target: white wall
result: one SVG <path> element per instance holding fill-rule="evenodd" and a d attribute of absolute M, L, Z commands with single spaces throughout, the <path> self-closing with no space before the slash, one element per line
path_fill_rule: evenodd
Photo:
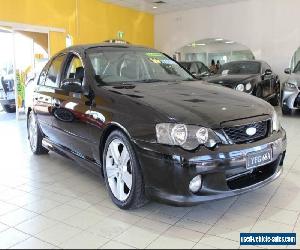
<path fill-rule="evenodd" d="M 155 17 L 155 47 L 171 55 L 180 48 L 195 41 L 207 38 L 214 38 L 219 37 L 235 41 L 244 45 L 250 48 L 257 59 L 263 59 L 270 63 L 274 71 L 282 75 L 284 68 L 288 66 L 295 51 L 300 45 L 300 25 L 299 21 L 300 15 L 300 0 L 251 0 L 240 2 L 190 10 L 159 15 Z"/>

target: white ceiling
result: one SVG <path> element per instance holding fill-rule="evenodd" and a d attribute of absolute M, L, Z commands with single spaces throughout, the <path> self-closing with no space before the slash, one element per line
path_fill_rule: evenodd
<path fill-rule="evenodd" d="M 206 7 L 224 4 L 232 3 L 242 1 L 247 1 L 245 0 L 162 0 L 166 3 L 162 4 L 154 3 L 159 0 L 102 0 L 105 2 L 111 3 L 139 10 L 141 10 L 155 14 L 160 14 L 170 12 L 174 12 L 182 10 L 186 10 L 196 8 Z M 157 8 L 155 9 L 152 7 L 156 6 Z"/>

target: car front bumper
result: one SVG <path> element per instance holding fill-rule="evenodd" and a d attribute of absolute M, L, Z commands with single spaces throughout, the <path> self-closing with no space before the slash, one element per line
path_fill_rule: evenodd
<path fill-rule="evenodd" d="M 288 107 L 290 109 L 300 109 L 300 89 L 298 88 L 299 89 L 291 90 L 293 91 L 289 90 L 283 89 L 282 94 L 282 106 Z"/>
<path fill-rule="evenodd" d="M 253 143 L 241 144 L 219 145 L 213 151 L 203 147 L 194 152 L 188 152 L 178 147 L 171 147 L 158 144 L 141 141 L 135 141 L 135 146 L 143 173 L 146 195 L 150 198 L 173 205 L 184 206 L 194 205 L 201 202 L 233 196 L 259 188 L 271 182 L 280 176 L 286 149 L 286 134 L 283 129 L 262 140 Z M 246 154 L 272 148 L 273 155 L 272 162 L 262 166 L 248 170 L 246 167 Z M 189 189 L 189 182 L 198 175 L 202 175 L 202 188 L 196 193 L 192 193 Z"/>
<path fill-rule="evenodd" d="M 0 104 L 3 106 L 7 106 L 5 105 L 13 107 L 15 106 L 15 93 L 13 92 L 8 92 L 6 93 L 2 90 L 0 90 Z"/>

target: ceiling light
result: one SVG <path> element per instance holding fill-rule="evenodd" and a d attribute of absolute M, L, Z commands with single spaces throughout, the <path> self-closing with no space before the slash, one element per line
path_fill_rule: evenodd
<path fill-rule="evenodd" d="M 155 9 L 159 8 L 156 6 L 151 7 L 154 9 Z"/>
<path fill-rule="evenodd" d="M 217 39 L 214 40 L 216 41 L 223 41 L 225 39 L 221 38 L 217 38 Z"/>
<path fill-rule="evenodd" d="M 199 43 L 195 45 L 199 46 L 206 46 L 206 44 L 202 43 Z"/>
<path fill-rule="evenodd" d="M 232 44 L 236 42 L 233 41 L 228 41 L 224 43 L 228 44 Z"/>

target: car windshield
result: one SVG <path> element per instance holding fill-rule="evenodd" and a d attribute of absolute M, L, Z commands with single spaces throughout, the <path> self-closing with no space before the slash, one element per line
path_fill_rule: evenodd
<path fill-rule="evenodd" d="M 147 83 L 165 81 L 182 81 L 193 80 L 194 78 L 182 68 L 179 64 L 162 53 L 145 50 L 117 49 L 106 50 L 94 49 L 87 52 L 94 70 L 96 79 L 100 83 L 108 84 L 129 83 L 133 82 L 136 83 Z"/>
<path fill-rule="evenodd" d="M 300 61 L 299 61 L 294 69 L 293 73 L 300 74 Z"/>
<path fill-rule="evenodd" d="M 223 65 L 218 72 L 218 74 L 226 75 L 245 74 L 259 74 L 260 70 L 260 63 L 258 62 L 232 62 Z"/>

